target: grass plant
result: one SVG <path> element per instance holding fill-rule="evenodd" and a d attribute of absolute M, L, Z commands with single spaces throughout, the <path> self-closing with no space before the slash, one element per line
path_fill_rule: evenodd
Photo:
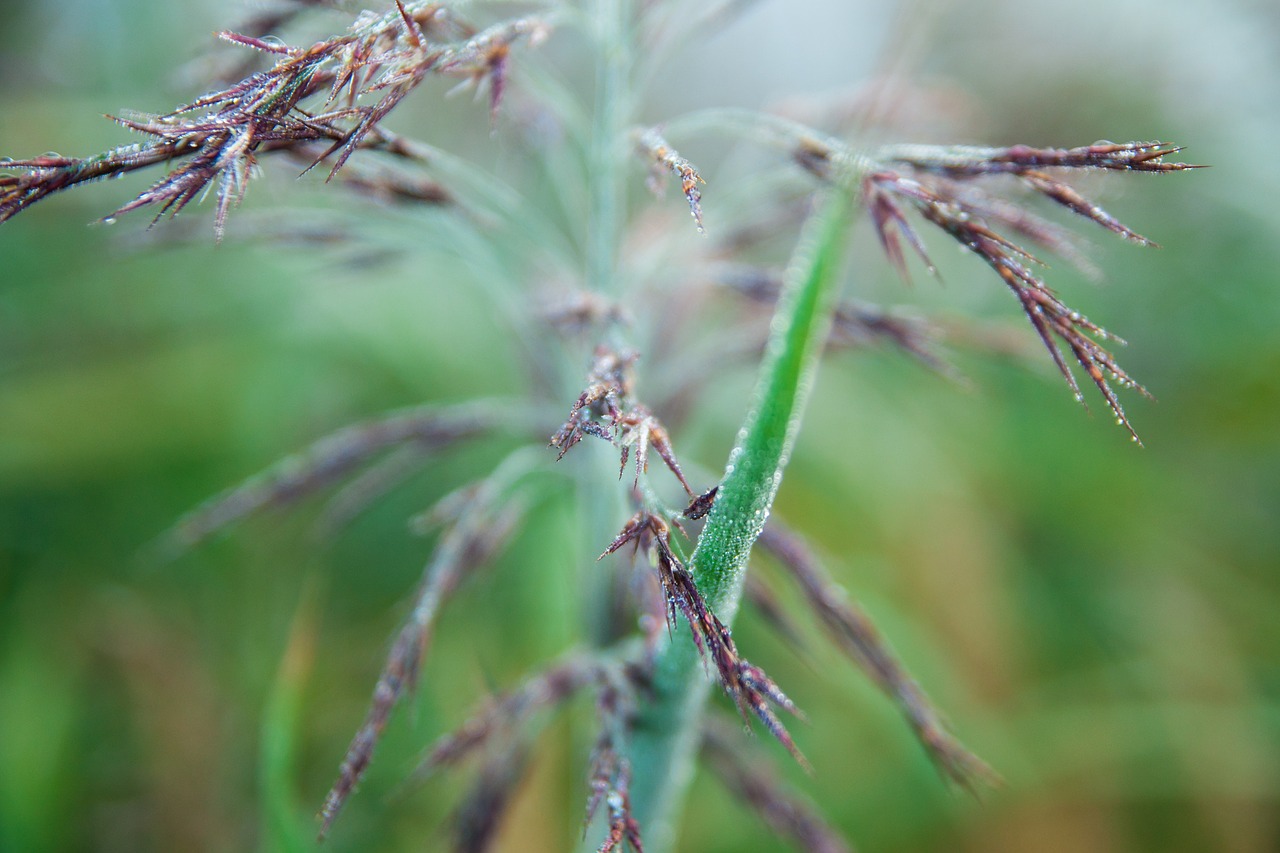
<path fill-rule="evenodd" d="M 599 563 L 574 566 L 575 587 L 588 597 L 579 643 L 542 671 L 484 701 L 467 722 L 426 749 L 415 778 L 473 763 L 477 781 L 453 823 L 458 850 L 488 848 L 521 780 L 539 721 L 583 693 L 594 696 L 597 734 L 583 782 L 590 850 L 671 850 L 693 765 L 701 759 L 774 828 L 805 850 L 841 850 L 844 843 L 777 775 L 746 762 L 707 696 L 717 682 L 748 727 L 759 724 L 802 766 L 807 762 L 783 719 L 801 713 L 777 680 L 744 657 L 730 629 L 745 594 L 766 614 L 786 612 L 765 588 L 747 583 L 753 547 L 759 545 L 795 580 L 809 613 L 775 620 L 812 618 L 894 703 L 946 780 L 976 790 L 998 777 L 958 741 L 864 613 L 833 581 L 798 533 L 770 515 L 826 347 L 884 343 L 935 369 L 947 369 L 926 326 L 842 296 L 852 223 L 868 219 L 890 263 L 906 278 L 909 248 L 935 273 L 921 230 L 930 226 L 982 260 L 1014 297 L 1077 400 L 1085 401 L 1072 364 L 1084 371 L 1119 425 L 1138 441 L 1116 391 L 1141 389 L 1107 348 L 1120 340 L 1070 307 L 1044 282 L 1035 250 L 1085 264 L 1069 231 L 1033 208 L 1045 201 L 1138 245 L 1152 245 L 1067 182 L 1077 172 L 1173 173 L 1194 167 L 1169 159 L 1180 150 L 1164 142 L 1098 143 L 1078 147 L 874 145 L 767 113 L 710 109 L 642 127 L 638 119 L 657 65 L 682 43 L 751 5 L 595 1 L 579 3 L 391 3 L 352 16 L 343 3 L 297 0 L 220 34 L 240 56 L 204 93 L 169 111 L 116 117 L 142 140 L 85 159 L 50 155 L 0 162 L 0 223 L 66 189 L 139 171 L 160 173 L 150 186 L 103 217 L 109 223 L 138 211 L 169 218 L 211 195 L 214 240 L 235 240 L 233 211 L 265 172 L 323 173 L 343 191 L 384 200 L 388 218 L 433 215 L 413 249 L 424 259 L 461 256 L 483 282 L 525 365 L 524 395 L 405 409 L 346 428 L 208 502 L 178 523 L 167 544 L 179 552 L 251 515 L 333 490 L 320 526 L 336 530 L 419 468 L 482 436 L 501 436 L 506 443 L 487 476 L 459 487 L 412 522 L 418 529 L 440 531 L 409 614 L 394 640 L 369 705 L 319 811 L 319 834 L 341 833 L 341 812 L 370 769 L 390 718 L 418 687 L 439 617 L 461 587 L 516 539 L 532 505 L 567 472 Z M 526 172 L 511 178 L 391 129 L 400 112 L 428 109 L 441 78 L 484 93 L 475 121 L 522 142 Z M 721 477 L 682 462 L 676 452 L 682 425 L 724 368 L 758 361 L 754 395 Z M 745 189 L 747 216 L 704 203 L 716 189 L 680 150 L 712 134 L 775 151 L 770 180 Z M 735 300 L 771 311 L 767 334 L 752 326 L 698 334 L 685 306 Z M 300 711 L 296 680 L 311 663 L 303 640 L 293 641 L 264 725 L 285 732 Z M 573 41 L 590 57 L 592 84 L 581 92 L 539 49 L 552 39 Z M 652 190 L 675 184 L 693 220 L 658 218 L 631 191 L 646 168 Z M 272 800 L 274 833 L 290 849 L 301 844 L 285 803 Z M 782 272 L 758 261 L 776 233 L 795 235 Z M 263 785 L 280 788 L 289 756 L 277 751 L 263 755 Z M 637 365 L 651 356 L 669 380 L 641 386 Z M 617 461 L 575 450 L 584 440 L 612 446 Z M 318 26 L 334 33 L 309 44 L 282 37 Z M 565 283 L 553 300 L 536 288 L 539 279 Z M 559 139 L 538 142 L 537 122 L 552 124 Z"/>

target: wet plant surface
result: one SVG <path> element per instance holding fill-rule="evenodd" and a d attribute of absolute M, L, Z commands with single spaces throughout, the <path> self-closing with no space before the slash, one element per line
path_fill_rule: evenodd
<path fill-rule="evenodd" d="M 6 231 L 62 203 L 63 191 L 140 172 L 150 183 L 108 206 L 100 221 L 149 234 L 158 255 L 200 251 L 180 226 L 211 221 L 207 244 L 259 243 L 270 262 L 297 243 L 321 246 L 347 276 L 380 276 L 403 251 L 437 329 L 449 325 L 450 290 L 464 287 L 483 315 L 483 342 L 468 358 L 502 367 L 503 382 L 471 382 L 333 430 L 303 428 L 304 449 L 196 507 L 146 550 L 145 562 L 183 573 L 245 534 L 227 529 L 261 515 L 311 526 L 294 544 L 361 567 L 345 588 L 398 604 L 380 673 L 367 665 L 376 645 L 315 656 L 339 616 L 319 618 L 296 573 L 281 574 L 298 606 L 260 736 L 260 826 L 218 830 L 229 836 L 252 832 L 270 847 L 359 844 L 405 832 L 404 804 L 456 778 L 464 792 L 420 813 L 435 841 L 462 850 L 502 849 L 538 822 L 521 804 L 557 749 L 585 820 L 562 819 L 561 843 L 580 826 L 585 850 L 644 850 L 715 845 L 685 801 L 701 796 L 693 774 L 706 773 L 785 841 L 806 850 L 849 850 L 860 833 L 807 800 L 824 786 L 822 755 L 858 755 L 857 738 L 806 748 L 806 681 L 838 682 L 851 661 L 892 704 L 919 745 L 897 761 L 926 757 L 938 772 L 929 784 L 1003 801 L 1001 775 L 1024 787 L 1029 771 L 1010 745 L 981 758 L 960 740 L 1004 724 L 995 711 L 981 727 L 949 722 L 926 690 L 975 675 L 912 674 L 889 640 L 913 618 L 898 612 L 880 629 L 819 541 L 834 521 L 883 511 L 827 498 L 857 446 L 839 439 L 799 465 L 813 484 L 790 512 L 773 511 L 823 361 L 895 358 L 911 368 L 910 381 L 976 386 L 1024 381 L 983 376 L 1012 351 L 1024 363 L 1036 343 L 1082 404 L 1081 370 L 1125 435 L 1141 443 L 1119 394 L 1146 391 L 1115 358 L 1122 340 L 1063 301 L 1051 257 L 1096 273 L 1072 220 L 1141 248 L 1155 245 L 1095 201 L 1115 182 L 1142 184 L 1195 168 L 1167 141 L 1101 142 L 1076 147 L 880 144 L 876 85 L 853 121 L 798 120 L 783 110 L 708 109 L 666 115 L 649 83 L 691 37 L 712 34 L 753 5 L 726 3 L 675 15 L 674 4 L 397 3 L 356 14 L 339 3 L 290 3 L 219 34 L 233 60 L 213 64 L 203 93 L 166 112 L 120 114 L 114 120 L 142 140 L 82 158 L 48 154 L 0 163 L 0 219 Z M 1022 459 L 999 478 L 977 473 L 978 506 L 1037 502 L 1036 480 L 1103 508 L 1060 533 L 1007 531 L 1050 560 L 1035 582 L 1076 596 L 1068 567 L 1111 540 L 1098 531 L 1125 507 L 1123 494 L 1087 495 L 1091 474 L 1055 470 L 1059 445 L 1029 425 L 1005 443 Z M 910 312 L 866 298 L 856 285 L 872 262 L 910 283 L 912 267 L 949 280 L 948 243 L 978 258 L 1032 326 L 1023 337 L 951 315 Z M 452 86 L 474 91 L 480 103 L 469 119 L 516 160 L 493 168 L 412 123 Z M 348 703 L 323 712 L 325 737 L 308 733 L 308 764 L 335 766 L 330 791 L 297 793 L 295 739 L 324 697 L 315 691 L 358 673 L 373 687 L 362 722 Z M 979 542 L 964 554 L 921 540 L 886 548 L 886 560 L 996 573 L 1000 548 Z M 302 177 L 330 205 L 276 217 L 254 195 L 277 174 Z M 762 163 L 754 175 L 723 183 L 716 163 L 686 155 L 727 141 Z M 895 475 L 864 471 L 889 507 L 934 452 L 916 442 Z M 142 667 L 168 628 L 144 617 L 134 642 L 104 652 Z M 361 526 L 396 511 L 411 518 L 408 544 L 362 541 Z M 209 683 L 171 686 L 137 677 L 131 702 L 162 707 L 179 691 L 216 693 Z M 740 394 L 709 454 L 705 411 L 724 406 L 726 381 L 755 391 Z M 428 554 L 414 593 L 401 572 L 372 579 L 413 547 Z M 968 509 L 953 505 L 933 521 L 945 541 L 965 541 Z M 1158 290 L 1136 263 L 1112 276 L 1127 293 Z M 964 649 L 978 673 L 1011 653 L 990 643 Z M 967 616 L 938 601 L 945 630 L 965 636 Z M 1062 633 L 1106 642 L 1087 619 L 1076 621 Z M 118 627 L 139 605 L 115 603 L 101 609 Z M 1165 243 L 1197 238 L 1187 227 L 1170 236 L 1142 224 Z M 366 787 L 399 792 L 358 807 Z M 872 392 L 864 418 L 885 407 Z M 302 284 L 327 287 L 313 268 Z M 733 631 L 745 601 L 747 627 Z"/>

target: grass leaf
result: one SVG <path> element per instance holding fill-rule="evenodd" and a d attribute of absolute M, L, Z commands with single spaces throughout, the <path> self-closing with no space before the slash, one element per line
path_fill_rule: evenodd
<path fill-rule="evenodd" d="M 788 270 L 785 286 L 776 310 L 769 343 L 758 377 L 756 394 L 728 463 L 718 494 L 690 564 L 695 583 L 709 605 L 729 625 L 740 601 L 750 549 L 765 524 L 795 439 L 820 352 L 829 329 L 853 199 L 844 192 L 832 192 L 810 220 Z M 656 663 L 652 697 L 640 706 L 631 743 L 633 809 L 645 835 L 647 850 L 668 848 L 682 791 L 692 773 L 701 713 L 708 685 L 692 642 L 672 640 L 663 648 Z"/>

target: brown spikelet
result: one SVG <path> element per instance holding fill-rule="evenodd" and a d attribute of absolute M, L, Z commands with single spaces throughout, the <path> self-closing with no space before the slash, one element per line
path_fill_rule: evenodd
<path fill-rule="evenodd" d="M 574 651 L 558 663 L 528 679 L 516 689 L 496 697 L 475 713 L 458 729 L 442 737 L 426 751 L 414 773 L 415 778 L 425 778 L 439 769 L 456 766 L 470 758 L 502 733 L 516 730 L 533 714 L 558 706 L 599 677 L 600 665 L 595 657 Z"/>
<path fill-rule="evenodd" d="M 1025 313 L 1078 401 L 1083 403 L 1084 399 L 1059 346 L 1064 345 L 1097 387 L 1119 424 L 1125 427 L 1135 442 L 1139 440 L 1111 385 L 1147 392 L 1117 364 L 1114 357 L 1097 339 L 1124 343 L 1064 304 L 1027 265 L 1039 262 L 1028 252 L 994 231 L 978 216 L 964 208 L 960 200 L 947 194 L 944 186 L 932 187 L 921 181 L 890 172 L 881 172 L 874 177 L 878 187 L 910 201 L 921 216 L 938 227 L 989 265 L 1017 297 Z"/>
<path fill-rule="evenodd" d="M 704 493 L 695 497 L 682 513 L 684 517 L 690 520 L 695 520 L 703 518 L 711 511 L 719 491 L 719 484 Z"/>
<path fill-rule="evenodd" d="M 639 824 L 631 814 L 630 793 L 631 770 L 629 762 L 624 758 L 617 758 L 612 768 L 612 779 L 609 792 L 605 799 L 609 814 L 609 833 L 598 849 L 597 853 L 610 853 L 615 850 L 620 850 L 623 843 L 636 853 L 643 853 L 643 846 Z"/>
<path fill-rule="evenodd" d="M 995 175 L 1015 175 L 1038 194 L 1140 245 L 1154 245 L 1047 170 L 1097 170 L 1166 173 L 1201 168 L 1187 163 L 1165 161 L 1181 148 L 1160 142 L 1103 143 L 1068 149 L 1042 148 L 1020 145 L 1004 148 L 963 146 L 891 145 L 861 155 L 836 140 L 799 132 L 788 139 L 793 159 L 823 182 L 843 183 L 854 175 L 862 175 L 862 188 L 876 231 L 893 267 L 905 274 L 905 262 L 897 235 L 902 233 L 932 269 L 921 243 L 903 214 L 899 200 L 984 260 L 1015 294 L 1031 324 L 1078 401 L 1085 402 L 1061 347 L 1065 346 L 1102 395 L 1117 421 L 1140 443 L 1111 385 L 1146 391 L 1118 366 L 1113 356 L 1098 340 L 1119 340 L 1065 305 L 1028 266 L 1042 263 L 1028 251 L 990 226 L 991 222 L 1035 243 L 1064 253 L 1078 265 L 1090 270 L 1061 230 L 1015 205 L 970 185 L 978 179 Z"/>
<path fill-rule="evenodd" d="M 566 421 L 550 439 L 549 445 L 558 449 L 560 459 L 588 433 L 612 442 L 608 429 L 594 418 L 607 418 L 609 427 L 619 417 L 633 387 L 632 366 L 639 355 L 633 352 L 621 353 L 601 345 L 595 351 L 593 363 L 587 377 L 587 385 L 573 405 Z"/>
<path fill-rule="evenodd" d="M 1006 173 L 1020 175 L 1049 168 L 1080 169 L 1094 169 L 1161 173 L 1201 168 L 1196 165 L 1178 162 L 1165 162 L 1164 158 L 1184 149 L 1162 141 L 1120 143 L 1102 142 L 1075 148 L 1040 148 L 1024 145 L 1005 147 L 902 145 L 884 146 L 876 152 L 876 159 L 885 162 L 900 163 L 922 171 L 936 172 L 953 177 L 967 177 Z"/>
<path fill-rule="evenodd" d="M 216 532 L 265 508 L 284 506 L 311 495 L 335 482 L 381 452 L 395 446 L 410 445 L 423 452 L 435 451 L 459 441 L 479 435 L 499 425 L 502 420 L 499 408 L 487 402 L 448 408 L 426 406 L 397 411 L 379 418 L 346 427 L 315 442 L 311 446 L 225 492 L 183 518 L 171 533 L 174 546 L 186 549 Z"/>
<path fill-rule="evenodd" d="M 263 154 L 283 152 L 314 165 L 333 156 L 332 179 L 357 151 L 371 148 L 403 156 L 405 150 L 380 124 L 424 79 L 437 74 L 489 80 L 492 111 L 496 111 L 503 91 L 510 47 L 522 38 L 536 44 L 550 31 L 548 22 L 534 17 L 504 21 L 454 44 L 430 44 L 428 34 L 441 35 L 437 5 L 397 2 L 389 14 L 360 16 L 346 34 L 334 36 L 303 50 L 264 39 L 272 24 L 289 20 L 291 14 L 254 20 L 250 33 L 219 33 L 223 40 L 274 58 L 275 64 L 164 114 L 116 118 L 120 125 L 151 138 L 148 143 L 118 148 L 93 158 L 44 157 L 0 163 L 0 223 L 59 190 L 161 164 L 171 167 L 167 174 L 107 217 L 107 221 L 144 207 L 157 211 L 155 219 L 172 216 L 216 186 L 215 237 L 221 241 L 230 209 L 242 201 Z M 444 192 L 400 179 L 373 185 L 398 197 L 435 198 Z M 452 20 L 450 30 L 471 32 Z"/>
<path fill-rule="evenodd" d="M 627 844 L 636 853 L 643 853 L 640 824 L 631 814 L 630 795 L 631 766 L 623 751 L 629 716 L 633 711 L 630 693 L 621 682 L 620 674 L 603 672 L 596 705 L 599 734 L 592 752 L 589 779 L 589 794 L 584 821 L 584 830 L 589 826 L 602 804 L 607 808 L 609 832 L 598 849 L 599 853 L 608 853 Z"/>
<path fill-rule="evenodd" d="M 639 354 L 632 352 L 620 353 L 606 346 L 596 348 L 593 364 L 587 376 L 587 386 L 572 406 L 567 420 L 550 438 L 549 446 L 559 448 L 559 460 L 587 434 L 616 445 L 620 454 L 619 478 L 623 477 L 634 450 L 635 483 L 648 471 L 648 454 L 651 447 L 656 452 L 691 498 L 695 495 L 675 457 L 667 430 L 648 408 L 633 401 L 633 383 L 632 367 Z"/>
<path fill-rule="evenodd" d="M 543 18 L 530 17 L 505 21 L 476 34 L 456 49 L 442 56 L 438 69 L 441 74 L 466 78 L 466 82 L 478 86 L 482 84 L 488 85 L 490 117 L 492 123 L 496 118 L 506 89 L 506 76 L 511 48 L 519 39 L 526 39 L 534 46 L 544 40 L 551 31 L 550 23 Z"/>
<path fill-rule="evenodd" d="M 740 656 L 729 630 L 709 608 L 688 571 L 670 547 L 670 530 L 666 522 L 642 509 L 627 524 L 605 553 L 612 553 L 626 543 L 634 541 L 638 546 L 653 551 L 657 575 L 665 599 L 667 627 L 674 632 L 678 616 L 682 616 L 689 625 L 693 641 L 700 655 L 713 668 L 724 691 L 734 702 L 745 722 L 753 715 L 782 744 L 801 766 L 809 768 L 808 763 L 773 708 L 780 708 L 802 719 L 799 709 L 764 671 Z"/>
<path fill-rule="evenodd" d="M 405 445 L 393 449 L 383 457 L 370 465 L 339 488 L 326 502 L 315 523 L 314 534 L 321 538 L 331 535 L 346 526 L 375 503 L 418 471 L 430 451 L 414 445 Z"/>
<path fill-rule="evenodd" d="M 490 849 L 528 764 L 529 747 L 522 739 L 516 738 L 513 743 L 489 755 L 483 763 L 476 779 L 454 811 L 451 820 L 453 831 L 453 849 L 459 853 L 484 853 Z"/>
<path fill-rule="evenodd" d="M 1158 247 L 1154 242 L 1133 231 L 1108 213 L 1104 209 L 1085 198 L 1077 191 L 1063 182 L 1055 180 L 1046 173 L 1037 171 L 1029 171 L 1019 174 L 1023 181 L 1037 192 L 1073 212 L 1095 222 L 1103 227 L 1140 245 Z"/>
<path fill-rule="evenodd" d="M 867 206 L 879 239 L 890 261 L 905 282 L 910 282 L 905 260 L 897 234 L 902 235 L 924 263 L 930 273 L 936 275 L 937 271 L 929 257 L 921 240 L 909 223 L 891 194 L 882 190 L 872 176 L 868 176 L 862 185 Z"/>
<path fill-rule="evenodd" d="M 586 291 L 577 291 L 566 296 L 542 297 L 538 302 L 549 305 L 541 313 L 541 318 L 550 326 L 565 336 L 582 335 L 591 332 L 601 333 L 615 326 L 625 326 L 631 323 L 629 314 L 624 306 L 599 294 Z"/>
<path fill-rule="evenodd" d="M 412 612 L 396 639 L 375 687 L 369 710 L 343 758 L 338 778 L 327 795 L 320 812 L 320 836 L 324 837 L 365 772 L 395 706 L 407 692 L 415 689 L 438 614 L 445 603 L 473 570 L 489 561 L 511 536 L 523 512 L 523 507 L 512 506 L 496 514 L 492 504 L 499 496 L 482 486 L 474 495 L 471 504 L 458 521 L 445 535 L 424 572 Z"/>
<path fill-rule="evenodd" d="M 882 307 L 852 300 L 842 300 L 835 306 L 828 346 L 863 347 L 870 345 L 885 345 L 896 347 L 928 368 L 943 374 L 952 372 L 934 350 L 935 329 L 923 321 L 901 317 Z M 715 280 L 754 302 L 772 307 L 776 303 L 782 287 L 782 278 L 779 272 L 742 265 L 726 265 L 718 269 Z"/>
<path fill-rule="evenodd" d="M 700 185 L 704 185 L 705 181 L 692 164 L 671 147 L 655 128 L 637 133 L 636 138 L 637 149 L 651 164 L 652 168 L 647 183 L 652 192 L 659 194 L 662 186 L 661 177 L 667 171 L 680 179 L 681 190 L 687 201 L 698 231 L 705 234 L 701 205 Z"/>
<path fill-rule="evenodd" d="M 965 210 L 997 228 L 1002 229 L 1065 259 L 1091 278 L 1099 278 L 1100 272 L 1080 247 L 1080 241 L 1073 232 L 1032 212 L 1024 206 L 991 193 L 972 181 L 954 180 L 938 176 L 932 178 L 932 183 Z"/>
<path fill-rule="evenodd" d="M 850 853 L 852 847 L 820 817 L 813 807 L 788 790 L 775 773 L 754 762 L 744 754 L 740 734 L 709 720 L 702 739 L 702 754 L 708 766 L 726 787 L 741 800 L 748 810 L 765 822 L 779 837 L 789 840 L 799 849 L 811 853 Z"/>
<path fill-rule="evenodd" d="M 839 647 L 857 663 L 886 695 L 893 699 L 939 770 L 955 783 L 972 791 L 981 783 L 992 784 L 999 780 L 996 774 L 961 744 L 948 730 L 927 696 L 907 672 L 866 615 L 829 576 L 801 538 L 784 527 L 776 518 L 771 518 L 757 542 L 758 546 L 775 559 L 799 585 L 810 606 Z"/>

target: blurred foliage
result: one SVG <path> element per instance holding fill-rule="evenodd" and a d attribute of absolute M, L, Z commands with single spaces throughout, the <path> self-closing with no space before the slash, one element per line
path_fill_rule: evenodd
<path fill-rule="evenodd" d="M 1008 784 L 979 803 L 948 793 L 891 707 L 811 631 L 809 653 L 797 657 L 745 613 L 738 642 L 787 689 L 812 721 L 795 735 L 817 772 L 783 771 L 865 850 L 1275 850 L 1280 844 L 1280 321 L 1279 170 L 1259 146 L 1280 130 L 1280 25 L 1269 3 L 1189 3 L 1184 16 L 1151 2 L 1073 7 L 995 0 L 920 19 L 927 46 L 910 62 L 965 94 L 946 140 L 1069 145 L 1147 135 L 1178 141 L 1213 170 L 1183 177 L 1108 181 L 1103 200 L 1165 249 L 1146 252 L 1094 234 L 1103 287 L 1061 268 L 1050 281 L 1132 342 L 1122 361 L 1160 400 L 1128 403 L 1147 450 L 1073 405 L 1042 355 L 953 353 L 968 388 L 928 374 L 894 353 L 843 353 L 828 359 L 776 511 L 811 536 L 972 746 L 1005 775 Z M 148 558 L 147 545 L 189 507 L 332 428 L 393 406 L 503 392 L 521 380 L 485 299 L 448 267 L 423 274 L 407 252 L 372 266 L 354 246 L 293 248 L 244 237 L 323 198 L 286 182 L 255 188 L 225 246 L 213 248 L 206 205 L 144 239 L 142 220 L 84 228 L 131 188 L 113 184 L 47 202 L 0 229 L 0 851 L 311 849 L 313 813 L 364 710 L 381 658 L 431 543 L 405 533 L 404 519 L 493 460 L 484 442 L 437 461 L 330 543 L 313 541 L 308 508 L 251 523 L 169 565 Z M 555 584 L 590 568 L 569 503 L 549 499 L 513 549 L 445 614 L 416 713 L 396 715 L 368 779 L 326 846 L 334 850 L 435 848 L 464 779 L 434 779 L 421 789 L 400 786 L 417 753 L 487 691 L 553 656 L 573 640 L 577 606 Z M 167 104 L 188 94 L 165 70 L 203 44 L 226 10 L 216 5 L 117 2 L 1 5 L 9 34 L 0 62 L 0 152 L 22 157 L 52 148 L 83 154 L 121 139 L 100 113 Z M 548 727 L 503 838 L 503 849 L 560 850 L 576 842 L 591 731 L 584 712 Z M 1001 335 L 1017 309 L 973 259 L 941 260 L 946 283 L 901 288 L 862 230 L 856 293 Z M 686 812 L 684 850 L 775 849 L 712 779 L 699 777 Z M 740 418 L 747 373 L 719 385 L 678 440 L 683 456 L 718 471 Z M 756 41 L 758 15 L 711 41 L 718 57 L 789 48 Z M 724 81 L 692 53 L 689 76 Z M 714 230 L 716 179 L 711 175 L 704 208 Z M 791 90 L 820 89 L 798 65 Z M 483 111 L 449 109 L 480 123 Z"/>

